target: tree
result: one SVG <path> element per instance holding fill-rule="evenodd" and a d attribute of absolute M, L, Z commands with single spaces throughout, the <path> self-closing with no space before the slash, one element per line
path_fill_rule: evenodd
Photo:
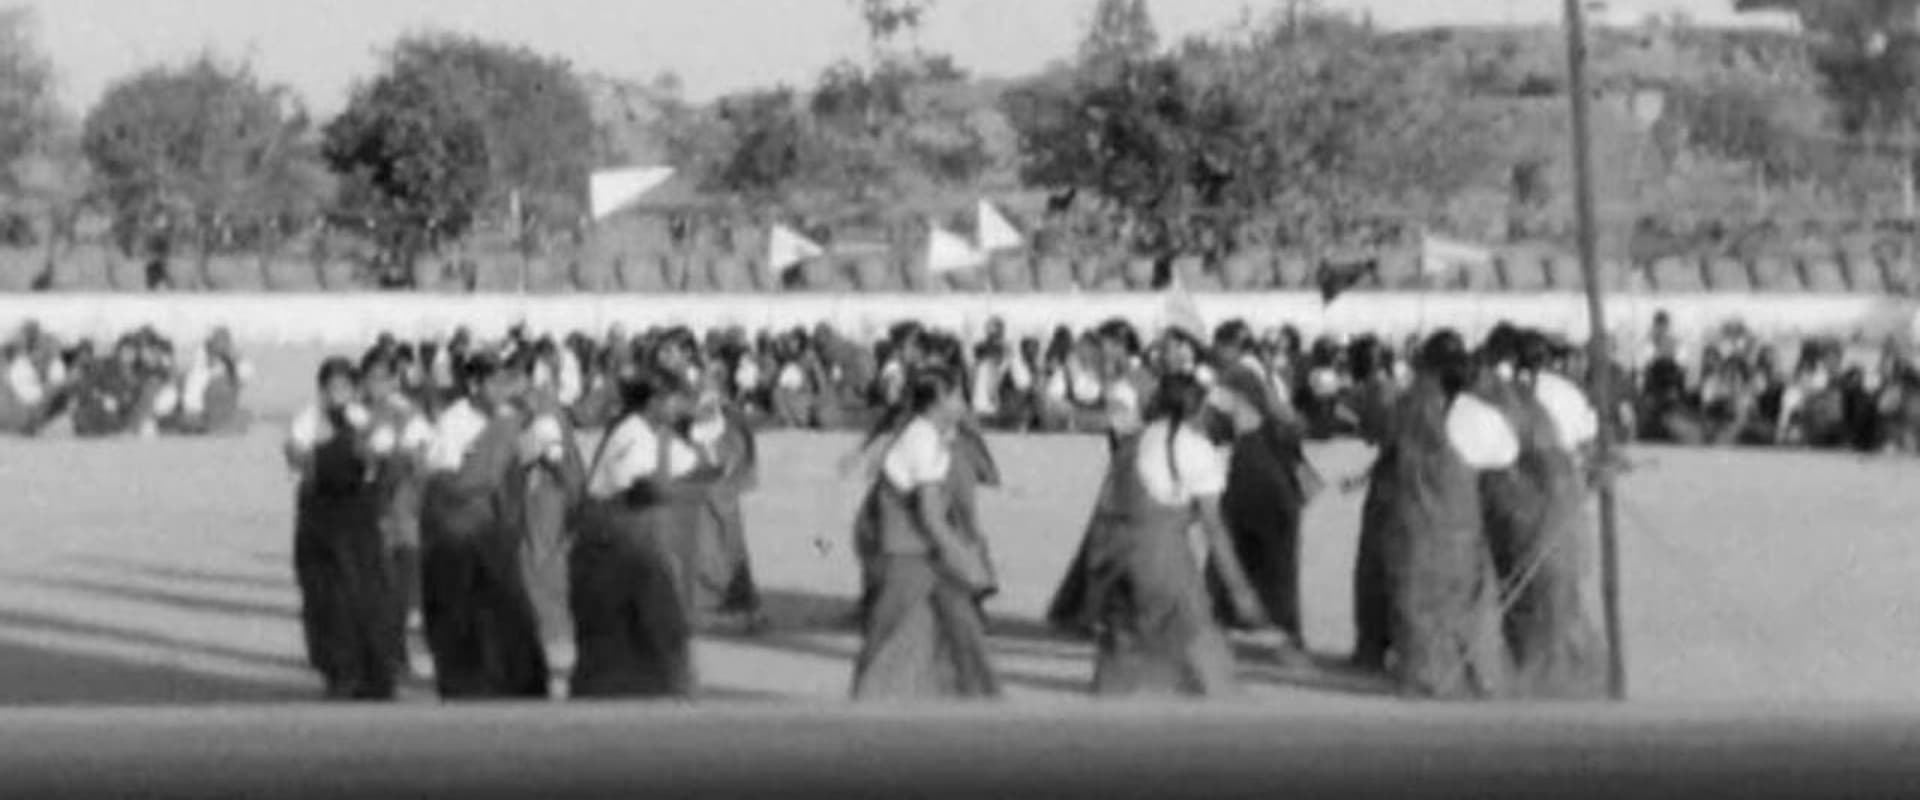
<path fill-rule="evenodd" d="M 58 111 L 53 98 L 53 75 L 50 61 L 35 38 L 32 12 L 24 8 L 0 8 L 0 164 L 9 168 L 0 175 L 8 190 L 18 189 L 18 177 L 11 167 L 46 144 L 55 128 Z"/>
<path fill-rule="evenodd" d="M 1080 46 L 1079 57 L 1082 64 L 1106 68 L 1151 57 L 1158 49 L 1158 35 L 1145 0 L 1099 0 L 1092 21 Z"/>
<path fill-rule="evenodd" d="M 324 153 L 329 166 L 342 179 L 333 214 L 336 225 L 357 233 L 382 248 L 387 268 L 382 277 L 388 285 L 411 286 L 415 259 L 467 233 L 485 199 L 491 180 L 488 142 L 484 125 L 420 73 L 395 72 L 356 90 L 347 109 L 326 127 Z"/>
<path fill-rule="evenodd" d="M 924 19 L 934 5 L 935 0 L 851 0 L 858 8 L 869 34 L 869 42 L 876 60 L 883 58 L 887 49 L 901 35 L 916 36 Z"/>
<path fill-rule="evenodd" d="M 1030 83 L 1006 94 L 1005 109 L 1021 140 L 1023 180 L 1065 196 L 1091 196 L 1133 220 L 1139 246 L 1161 255 L 1218 241 L 1253 220 L 1282 220 L 1283 233 L 1297 239 L 1341 238 L 1380 218 L 1430 215 L 1497 166 L 1490 117 L 1457 101 L 1444 77 L 1399 54 L 1405 44 L 1335 18 L 1297 13 L 1237 40 L 1194 41 L 1166 56 L 1081 65 L 1079 69 Z"/>
<path fill-rule="evenodd" d="M 376 239 L 387 258 L 390 282 L 411 282 L 412 262 L 419 256 L 468 233 L 480 219 L 496 220 L 523 236 L 518 244 L 526 248 L 547 230 L 573 227 L 585 212 L 587 179 L 595 158 L 596 130 L 591 99 L 568 63 L 518 48 L 450 34 L 429 34 L 403 38 L 388 55 L 383 73 L 356 91 L 348 109 L 327 128 L 327 154 L 331 166 L 350 181 L 336 212 Z"/>
<path fill-rule="evenodd" d="M 1877 139 L 1904 153 L 1905 168 L 1901 170 L 1906 216 L 1917 213 L 1914 172 L 1916 167 L 1917 124 L 1920 120 L 1920 0 L 1739 0 L 1736 7 L 1743 11 L 1789 11 L 1798 15 L 1807 31 L 1815 35 L 1814 66 L 1823 79 L 1823 91 L 1832 103 L 1841 129 L 1850 136 Z"/>
<path fill-rule="evenodd" d="M 115 235 L 123 251 L 166 264 L 174 252 L 184 249 L 204 260 L 215 252 L 249 248 L 301 225 L 322 207 L 327 189 L 324 174 L 315 167 L 308 117 L 288 88 L 262 83 L 245 64 L 227 65 L 205 55 L 183 65 L 150 68 L 111 86 L 85 120 L 82 148 L 97 180 L 97 192 L 113 211 Z"/>
<path fill-rule="evenodd" d="M 86 191 L 85 167 L 78 155 L 76 126 L 60 112 L 54 99 L 53 73 L 50 61 L 37 40 L 32 11 L 24 8 L 0 8 L 0 197 L 7 198 L 0 208 L 0 230 L 4 230 L 3 245 L 18 247 L 43 245 L 49 253 L 44 271 L 33 283 L 42 288 L 53 284 L 54 250 Z"/>

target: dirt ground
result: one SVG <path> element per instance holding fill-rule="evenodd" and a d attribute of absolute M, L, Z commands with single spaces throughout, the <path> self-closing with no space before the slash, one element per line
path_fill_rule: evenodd
<path fill-rule="evenodd" d="M 0 538 L 0 703 L 148 704 L 309 700 L 318 690 L 302 659 L 290 554 L 292 481 L 276 455 L 280 423 L 309 386 L 314 354 L 282 354 L 263 365 L 254 403 L 266 421 L 246 439 L 79 442 L 60 438 L 0 443 Z M 1644 704 L 1869 704 L 1920 701 L 1911 666 L 1920 662 L 1920 547 L 1914 540 L 1920 513 L 1920 462 L 1812 453 L 1648 450 L 1622 489 L 1623 594 L 1633 699 Z M 837 482 L 830 467 L 852 441 L 836 435 L 770 434 L 764 437 L 762 487 L 747 503 L 750 544 L 775 627 L 761 638 L 704 638 L 697 651 L 703 680 L 715 700 L 824 700 L 845 694 L 856 641 L 842 625 L 857 581 L 846 531 L 859 488 Z M 1103 465 L 1104 447 L 1098 439 L 1000 437 L 992 442 L 1010 486 L 985 496 L 983 510 L 1006 590 L 993 601 L 997 655 L 1017 703 L 1079 703 L 1092 665 L 1085 645 L 1051 637 L 1036 621 L 1076 544 Z M 1328 494 L 1310 508 L 1304 528 L 1308 644 L 1331 660 L 1345 654 L 1350 639 L 1348 577 L 1357 530 L 1359 497 Z M 1249 662 L 1246 671 L 1258 699 L 1281 708 L 1333 708 L 1388 703 L 1365 681 L 1327 669 L 1287 671 Z M 1311 456 L 1330 478 L 1356 473 L 1369 457 L 1360 445 L 1315 447 Z"/>

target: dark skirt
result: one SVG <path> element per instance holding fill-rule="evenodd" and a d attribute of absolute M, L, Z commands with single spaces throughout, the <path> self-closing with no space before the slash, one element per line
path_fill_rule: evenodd
<path fill-rule="evenodd" d="M 994 698 L 1002 691 L 990 661 L 985 614 L 968 589 L 940 573 L 933 561 L 926 556 L 886 555 L 869 560 L 874 585 L 864 619 L 864 639 L 855 667 L 852 696 L 861 701 L 904 701 L 947 698 Z"/>
<path fill-rule="evenodd" d="M 1099 591 L 1089 571 L 1089 556 L 1102 549 L 1109 530 L 1123 518 L 1120 492 L 1129 476 L 1137 442 L 1134 437 L 1115 437 L 1110 440 L 1109 464 L 1075 557 L 1069 564 L 1049 604 L 1046 618 L 1050 624 L 1061 631 L 1081 635 L 1093 634 L 1098 624 L 1099 611 L 1089 599 Z"/>
<path fill-rule="evenodd" d="M 1386 520 L 1386 499 L 1381 493 L 1369 491 L 1363 501 L 1361 527 L 1351 581 L 1355 640 L 1351 663 L 1364 669 L 1385 669 L 1391 645 L 1391 591 L 1386 574 L 1384 539 Z"/>
<path fill-rule="evenodd" d="M 1500 586 L 1480 516 L 1476 482 L 1463 483 L 1471 491 L 1456 498 L 1454 492 L 1430 492 L 1375 477 L 1374 490 L 1388 492 L 1386 520 L 1380 531 L 1388 611 L 1391 672 L 1405 695 L 1437 699 L 1496 698 L 1508 694 L 1511 668 L 1501 626 L 1499 607 Z"/>
<path fill-rule="evenodd" d="M 525 698 L 548 696 L 549 674 L 535 613 L 524 584 L 516 538 L 509 527 L 491 519 L 491 508 L 443 508 L 436 512 L 431 495 L 422 529 L 422 608 L 429 647 L 433 654 L 439 692 L 444 699 Z"/>
<path fill-rule="evenodd" d="M 1503 621 L 1503 634 L 1514 659 L 1513 694 L 1527 699 L 1588 700 L 1606 696 L 1605 645 L 1583 602 L 1584 548 L 1584 492 L 1573 459 L 1564 453 L 1529 452 L 1517 468 L 1487 478 L 1488 530 L 1507 608 Z"/>
<path fill-rule="evenodd" d="M 589 502 L 581 513 L 579 536 L 570 556 L 570 600 L 578 658 L 570 685 L 573 697 L 690 697 L 696 684 L 692 661 L 692 626 L 682 589 L 681 568 L 661 531 L 672 522 L 662 509 L 630 510 L 619 503 Z"/>
<path fill-rule="evenodd" d="M 568 522 L 569 513 L 567 492 L 546 472 L 536 469 L 528 474 L 529 485 L 526 501 L 526 536 L 521 546 L 520 559 L 523 578 L 534 609 L 542 641 L 550 656 L 570 643 L 574 634 L 574 626 L 570 616 L 568 580 L 570 567 L 568 556 L 572 543 Z"/>
<path fill-rule="evenodd" d="M 1260 434 L 1243 437 L 1235 443 L 1230 465 L 1228 484 L 1222 499 L 1222 513 L 1237 556 L 1270 621 L 1296 641 L 1302 641 L 1299 575 L 1300 545 L 1299 532 L 1304 501 L 1295 476 L 1299 458 L 1274 436 Z M 1210 569 L 1216 618 L 1227 624 L 1237 620 L 1215 569 Z"/>
<path fill-rule="evenodd" d="M 1099 619 L 1093 693 L 1104 696 L 1227 696 L 1237 693 L 1234 660 L 1223 632 L 1213 619 L 1211 600 L 1200 565 L 1196 563 L 1187 533 L 1194 519 L 1189 509 L 1154 507 L 1142 497 L 1127 518 L 1108 529 L 1100 547 L 1088 553 L 1090 581 L 1099 591 L 1090 598 Z"/>
<path fill-rule="evenodd" d="M 330 698 L 389 699 L 394 695 L 397 655 L 394 651 L 402 621 L 395 613 L 385 549 L 377 517 L 377 502 L 369 493 L 326 498 L 305 490 L 297 500 L 294 565 L 302 599 L 302 620 L 309 663 L 323 676 Z"/>
<path fill-rule="evenodd" d="M 753 575 L 738 495 L 719 494 L 695 514 L 695 543 L 697 552 L 693 574 L 694 610 L 699 614 L 733 614 L 758 612 L 760 605 L 759 592 Z"/>

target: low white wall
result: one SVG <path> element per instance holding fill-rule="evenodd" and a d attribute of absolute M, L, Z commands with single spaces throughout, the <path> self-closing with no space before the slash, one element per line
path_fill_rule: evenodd
<path fill-rule="evenodd" d="M 0 296 L 0 325 L 9 332 L 31 318 L 61 336 L 107 338 L 148 323 L 179 340 L 196 339 L 215 326 L 227 326 L 239 340 L 256 345 L 361 346 L 382 330 L 409 337 L 436 336 L 464 324 L 480 335 L 494 335 L 521 321 L 540 331 L 601 331 L 618 322 L 635 331 L 654 325 L 789 327 L 829 322 L 847 333 L 868 334 L 907 318 L 962 332 L 976 331 L 988 318 L 1000 317 L 1017 333 L 1040 333 L 1062 324 L 1082 328 L 1116 316 L 1153 328 L 1164 320 L 1167 300 L 1159 294 L 996 295 L 982 294 L 844 295 L 629 295 L 233 294 L 45 294 Z M 1361 293 L 1342 297 L 1329 307 L 1309 293 L 1225 293 L 1193 295 L 1208 324 L 1241 317 L 1258 329 L 1289 323 L 1307 332 L 1404 334 L 1448 325 L 1474 335 L 1502 319 L 1583 337 L 1587 329 L 1585 299 L 1575 294 Z M 1608 299 L 1609 328 L 1632 339 L 1645 330 L 1656 310 L 1668 311 L 1683 336 L 1738 318 L 1764 335 L 1785 336 L 1809 333 L 1911 335 L 1915 304 L 1903 299 L 1862 295 L 1696 295 L 1615 295 Z"/>

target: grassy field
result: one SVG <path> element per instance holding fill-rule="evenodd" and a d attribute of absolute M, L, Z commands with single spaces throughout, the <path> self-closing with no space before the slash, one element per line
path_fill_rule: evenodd
<path fill-rule="evenodd" d="M 290 553 L 292 481 L 278 462 L 276 424 L 244 439 L 81 442 L 58 438 L 5 444 L 0 457 L 0 518 L 6 519 L 0 586 L 0 703 L 166 703 L 311 699 L 318 683 L 303 667 Z M 1633 694 L 1642 703 L 1864 703 L 1920 701 L 1911 666 L 1920 662 L 1920 544 L 1915 543 L 1920 463 L 1807 453 L 1648 450 L 1623 489 L 1624 596 Z M 776 625 L 765 637 L 703 639 L 698 652 L 703 680 L 720 699 L 826 699 L 844 694 L 856 641 L 838 622 L 848 611 L 857 576 L 846 546 L 847 525 L 859 488 L 837 482 L 829 467 L 851 442 L 836 435 L 772 434 L 765 437 L 763 486 L 746 504 L 751 547 Z M 983 510 L 1007 588 L 994 602 L 997 654 L 1018 702 L 1077 702 L 1091 670 L 1086 646 L 1050 637 L 1036 621 L 1075 545 L 1103 465 L 1103 445 L 1093 438 L 1007 438 L 993 441 L 1010 486 L 985 498 Z M 1328 495 L 1311 507 L 1305 525 L 1305 588 L 1309 644 L 1332 658 L 1343 654 L 1350 640 L 1348 578 L 1358 521 L 1358 496 Z M 1285 708 L 1384 703 L 1363 680 L 1319 670 L 1285 672 L 1249 663 L 1257 696 Z M 316 355 L 284 353 L 263 362 L 256 404 L 268 418 L 284 416 L 302 397 Z M 1337 444 L 1312 451 L 1323 472 L 1338 477 L 1362 469 L 1368 453 L 1357 445 Z"/>

